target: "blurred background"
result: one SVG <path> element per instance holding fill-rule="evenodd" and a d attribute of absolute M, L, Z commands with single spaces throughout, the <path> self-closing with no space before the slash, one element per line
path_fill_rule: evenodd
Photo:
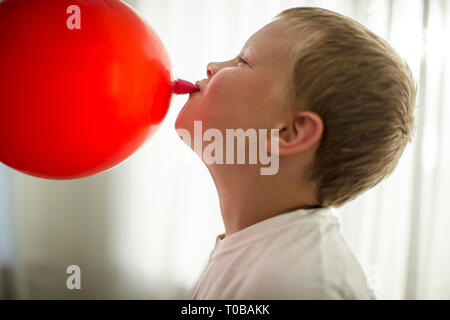
<path fill-rule="evenodd" d="M 188 98 L 183 95 L 174 97 L 168 114 L 159 130 L 132 157 L 113 169 L 93 177 L 69 181 L 55 181 L 36 178 L 17 172 L 0 163 L 0 299 L 185 299 L 206 265 L 217 235 L 224 232 L 216 190 L 208 171 L 201 161 L 178 137 L 174 129 L 175 118 Z M 295 6 L 316 6 L 339 12 L 358 21 L 388 41 L 410 65 L 419 89 L 417 102 L 415 139 L 405 151 L 396 170 L 390 177 L 360 197 L 335 211 L 341 222 L 341 231 L 363 267 L 371 285 L 380 299 L 450 299 L 450 120 L 450 49 L 450 3 L 446 0 L 321 0 L 314 1 L 261 0 L 127 0 L 159 35 L 170 56 L 174 75 L 193 82 L 206 77 L 207 62 L 227 60 L 237 55 L 247 39 L 283 10 Z M 81 290 L 67 290 L 66 284 L 68 265 L 78 265 L 81 270 Z"/>

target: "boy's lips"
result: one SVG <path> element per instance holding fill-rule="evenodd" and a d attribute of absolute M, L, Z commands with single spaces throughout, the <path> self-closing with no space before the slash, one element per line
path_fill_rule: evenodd
<path fill-rule="evenodd" d="M 204 91 L 206 89 L 207 85 L 208 79 L 202 79 L 204 80 L 196 81 L 194 85 L 198 87 L 200 91 Z"/>
<path fill-rule="evenodd" d="M 189 95 L 189 98 L 202 92 L 200 91 L 202 90 L 198 90 L 193 92 L 192 91 Z"/>

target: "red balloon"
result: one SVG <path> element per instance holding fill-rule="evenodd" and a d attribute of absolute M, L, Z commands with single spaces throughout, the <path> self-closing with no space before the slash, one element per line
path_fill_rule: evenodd
<path fill-rule="evenodd" d="M 39 177 L 54 179 L 68 179 L 79 178 L 95 174 L 113 167 L 131 155 L 156 129 L 167 113 L 172 95 L 171 69 L 169 57 L 156 33 L 127 5 L 117 0 L 7 0 L 0 3 L 0 161 L 9 166 L 24 173 Z"/>

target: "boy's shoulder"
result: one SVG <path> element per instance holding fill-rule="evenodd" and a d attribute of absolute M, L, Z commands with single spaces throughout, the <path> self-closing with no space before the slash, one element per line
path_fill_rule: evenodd
<path fill-rule="evenodd" d="M 345 242 L 339 230 L 339 221 L 334 213 L 328 208 L 321 208 L 310 215 L 285 217 L 286 223 L 283 227 L 279 226 L 255 242 L 236 249 L 231 260 L 240 261 L 242 274 L 238 275 L 237 269 L 239 265 L 232 268 L 236 273 L 235 277 L 241 277 L 242 286 L 251 296 L 260 299 L 273 297 L 303 299 L 314 299 L 318 298 L 327 299 L 372 299 L 371 294 L 367 290 L 367 282 L 363 271 L 359 263 Z"/>

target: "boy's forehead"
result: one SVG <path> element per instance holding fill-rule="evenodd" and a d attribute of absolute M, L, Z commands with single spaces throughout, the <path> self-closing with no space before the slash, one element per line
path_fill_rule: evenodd
<path fill-rule="evenodd" d="M 295 32 L 284 20 L 276 20 L 263 27 L 249 38 L 243 48 L 242 53 L 248 55 L 249 60 L 253 59 L 255 64 L 261 63 L 262 64 L 272 63 L 275 61 L 286 60 L 292 48 L 292 46 L 295 40 Z"/>

